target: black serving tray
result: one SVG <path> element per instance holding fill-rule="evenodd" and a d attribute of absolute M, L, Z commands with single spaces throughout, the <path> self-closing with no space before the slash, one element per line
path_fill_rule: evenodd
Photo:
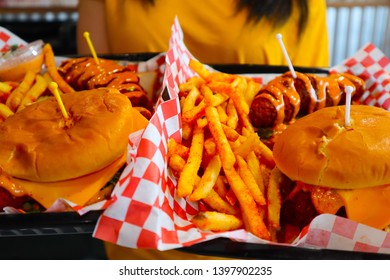
<path fill-rule="evenodd" d="M 196 244 L 192 246 L 179 249 L 180 251 L 197 254 L 232 258 L 249 259 L 276 260 L 376 260 L 374 259 L 390 260 L 390 254 L 385 254 L 358 252 L 324 249 L 305 248 L 281 245 L 275 245 L 248 243 L 236 242 L 226 238 L 220 238 Z"/>
<path fill-rule="evenodd" d="M 0 259 L 16 260 L 21 259 L 107 259 L 103 242 L 91 236 L 102 211 L 92 211 L 82 216 L 74 212 L 54 213 L 10 214 L 0 215 Z M 244 259 L 297 260 L 315 260 L 326 259 L 355 260 L 390 259 L 390 254 L 383 254 L 322 249 L 311 249 L 287 246 L 236 242 L 225 238 L 220 238 L 177 249 L 184 252 L 202 255 Z"/>
<path fill-rule="evenodd" d="M 102 211 L 92 211 L 81 216 L 74 212 L 52 213 L 10 214 L 0 214 L 0 259 L 16 260 L 21 259 L 107 259 L 103 241 L 92 237 L 93 231 Z M 299 259 L 303 260 L 310 259 L 390 259 L 390 255 L 322 249 L 310 249 L 287 246 L 245 243 L 236 242 L 225 238 L 219 238 L 188 247 L 177 249 L 181 251 L 203 255 L 250 259 Z M 228 65 L 209 65 L 217 70 L 227 73 L 245 74 L 250 73 L 285 73 L 289 68 L 285 66 L 251 65 L 230 64 Z M 144 61 L 154 57 L 157 53 L 141 53 L 137 54 L 99 55 L 99 57 L 118 60 L 139 61 Z M 296 72 L 323 74 L 329 73 L 327 69 L 295 67 Z"/>
<path fill-rule="evenodd" d="M 106 259 L 106 256 L 103 242 L 92 237 L 93 230 L 102 211 L 91 211 L 82 216 L 75 212 L 47 213 L 11 214 L 0 214 L 0 259 L 14 260 L 25 259 L 102 259 Z"/>

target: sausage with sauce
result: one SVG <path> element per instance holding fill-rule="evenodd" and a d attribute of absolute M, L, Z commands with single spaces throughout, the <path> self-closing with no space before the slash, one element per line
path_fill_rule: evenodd
<path fill-rule="evenodd" d="M 258 128 L 277 128 L 278 125 L 291 123 L 297 118 L 311 113 L 324 107 L 333 106 L 344 104 L 345 95 L 344 90 L 346 86 L 352 86 L 353 90 L 352 96 L 356 99 L 362 95 L 365 89 L 364 81 L 358 77 L 345 73 L 341 74 L 335 73 L 328 76 L 320 76 L 313 74 L 305 74 L 297 72 L 294 79 L 289 71 L 284 74 L 273 79 L 260 90 L 252 102 L 249 115 L 253 125 Z"/>

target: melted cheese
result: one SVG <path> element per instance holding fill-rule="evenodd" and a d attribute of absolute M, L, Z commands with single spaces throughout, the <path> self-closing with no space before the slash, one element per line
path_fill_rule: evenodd
<path fill-rule="evenodd" d="M 41 204 L 43 207 L 48 208 L 59 198 L 64 198 L 78 205 L 83 206 L 108 182 L 123 165 L 126 160 L 126 156 L 124 155 L 105 168 L 96 172 L 77 178 L 71 180 L 56 182 L 45 183 L 28 181 L 12 178 L 15 184 L 19 185 L 24 189 L 25 193 Z"/>
<path fill-rule="evenodd" d="M 133 132 L 143 129 L 148 125 L 148 121 L 137 109 L 133 108 L 132 107 L 133 113 Z"/>
<path fill-rule="evenodd" d="M 368 188 L 352 190 L 337 190 L 338 194 L 342 197 L 346 210 L 348 218 L 356 221 L 379 229 L 383 229 L 389 225 L 390 225 L 390 185 L 372 188 Z"/>

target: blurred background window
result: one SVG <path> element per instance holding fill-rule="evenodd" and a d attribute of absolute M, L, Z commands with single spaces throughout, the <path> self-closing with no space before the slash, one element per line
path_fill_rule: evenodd
<path fill-rule="evenodd" d="M 327 16 L 330 45 L 331 65 L 337 64 L 352 55 L 365 44 L 369 42 L 373 43 L 390 58 L 390 0 L 327 0 Z"/>
<path fill-rule="evenodd" d="M 78 0 L 0 0 L 0 26 L 6 28 L 17 35 L 24 40 L 28 42 L 40 39 L 51 44 L 56 55 L 76 54 L 76 25 L 78 18 L 77 9 Z"/>
<path fill-rule="evenodd" d="M 373 43 L 390 58 L 390 0 L 327 0 L 327 10 L 328 30 L 330 42 L 330 65 L 335 65 L 352 55 L 365 44 L 369 42 Z M 39 39 L 41 39 L 52 44 L 54 51 L 56 55 L 67 55 L 76 53 L 76 25 L 78 17 L 77 8 L 78 0 L 0 0 L 0 25 L 10 30 L 20 37 L 29 42 Z"/>

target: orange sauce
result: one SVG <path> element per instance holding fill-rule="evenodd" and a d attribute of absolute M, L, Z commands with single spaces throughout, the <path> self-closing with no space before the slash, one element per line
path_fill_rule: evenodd
<path fill-rule="evenodd" d="M 13 81 L 17 82 L 22 81 L 27 71 L 29 70 L 35 73 L 40 73 L 42 69 L 43 59 L 43 53 L 42 53 L 27 61 L 25 61 L 15 66 L 11 66 L 0 70 L 0 81 Z"/>
<path fill-rule="evenodd" d="M 296 72 L 297 78 L 301 79 L 304 82 L 306 89 L 310 96 L 310 102 L 309 106 L 308 113 L 312 113 L 315 110 L 317 102 L 317 96 L 315 91 L 312 85 L 308 76 L 302 73 Z"/>
<path fill-rule="evenodd" d="M 282 91 L 278 88 L 271 84 L 266 87 L 266 91 L 262 91 L 260 94 L 262 97 L 270 101 L 270 102 L 275 108 L 277 113 L 277 117 L 276 118 L 275 123 L 282 123 L 284 119 L 285 115 L 285 106 Z"/>
<path fill-rule="evenodd" d="M 294 81 L 292 78 L 286 77 L 278 77 L 271 81 L 271 82 L 274 86 L 278 87 L 282 92 L 284 96 L 286 96 L 289 100 L 289 101 L 293 108 L 293 111 L 291 119 L 292 120 L 295 118 L 299 111 L 300 107 L 300 97 L 294 86 Z"/>

